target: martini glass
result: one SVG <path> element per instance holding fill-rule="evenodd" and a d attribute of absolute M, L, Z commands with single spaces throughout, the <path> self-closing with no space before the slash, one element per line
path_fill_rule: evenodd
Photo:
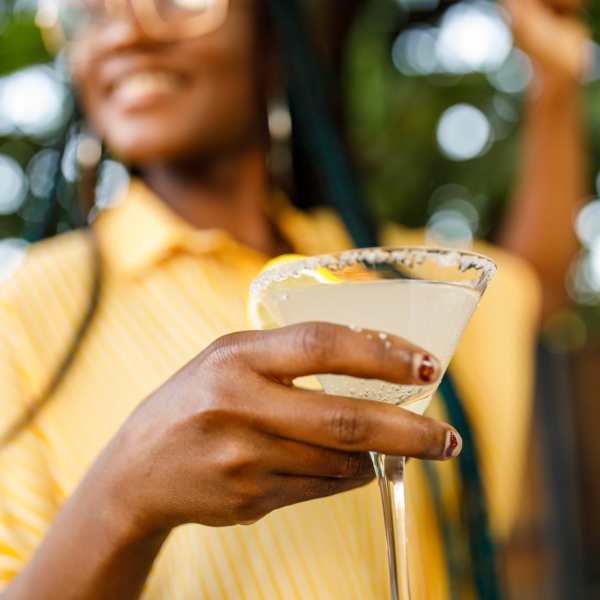
<path fill-rule="evenodd" d="M 388 345 L 387 334 L 398 335 L 434 354 L 445 372 L 456 347 L 482 296 L 496 271 L 496 266 L 490 259 L 477 254 L 452 250 L 408 247 L 362 249 L 282 263 L 264 272 L 251 285 L 251 298 L 263 328 L 278 327 L 309 321 L 326 321 L 348 326 L 358 332 L 366 329 L 382 332 L 375 335 L 380 343 Z M 392 600 L 410 600 L 404 480 L 405 458 L 386 455 L 371 453 L 382 499 Z M 422 386 L 393 384 L 383 381 L 330 374 L 317 375 L 324 391 L 331 394 L 386 402 L 420 414 L 427 410 L 438 384 Z"/>

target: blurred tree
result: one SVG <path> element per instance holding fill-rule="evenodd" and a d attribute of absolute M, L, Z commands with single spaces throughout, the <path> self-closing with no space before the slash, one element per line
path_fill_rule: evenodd
<path fill-rule="evenodd" d="M 476 233 L 486 235 L 490 233 L 502 209 L 514 172 L 522 86 L 519 81 L 511 82 L 515 90 L 511 94 L 498 89 L 489 81 L 507 65 L 497 64 L 495 71 L 475 65 L 452 69 L 444 66 L 440 51 L 449 34 L 443 28 L 456 27 L 460 15 L 456 14 L 453 23 L 443 17 L 447 3 L 434 11 L 410 13 L 411 0 L 373 0 L 367 4 L 353 32 L 347 75 L 349 110 L 353 145 L 358 156 L 371 204 L 380 218 L 394 220 L 410 226 L 422 226 L 448 200 L 456 199 L 471 204 L 478 214 L 479 222 Z M 437 134 L 441 119 L 447 109 L 460 104 L 470 105 L 483 113 L 491 132 L 483 148 L 468 160 L 452 160 L 440 145 Z M 470 27 L 481 27 L 481 22 L 465 13 L 461 33 L 468 36 Z M 464 124 L 465 129 L 454 134 L 467 138 L 477 132 L 470 131 L 468 119 Z M 413 0 L 415 7 L 424 6 L 425 0 Z M 517 79 L 527 73 L 505 74 Z M 481 52 L 481 47 L 475 47 L 474 52 Z M 512 54 L 506 61 L 514 61 Z"/>
<path fill-rule="evenodd" d="M 20 7 L 18 2 L 5 2 L 0 28 L 0 76 L 30 65 L 48 60 L 49 56 L 41 37 L 39 29 L 35 26 L 34 14 L 25 7 Z"/>
<path fill-rule="evenodd" d="M 463 235 L 465 229 L 477 235 L 492 236 L 511 188 L 516 167 L 521 99 L 528 75 L 527 60 L 511 47 L 511 37 L 494 2 L 479 0 L 309 0 L 317 16 L 317 38 L 326 57 L 329 78 L 338 93 L 336 108 L 347 124 L 348 135 L 372 210 L 380 220 L 392 220 L 411 226 L 435 225 L 447 235 Z M 0 181 L 12 181 L 10 190 L 0 184 L 0 238 L 30 236 L 39 226 L 48 202 L 47 195 L 61 137 L 61 129 L 72 110 L 72 98 L 63 90 L 61 60 L 49 56 L 33 19 L 34 0 L 6 0 L 0 14 Z M 54 100 L 62 105 L 62 118 L 45 131 L 36 132 L 18 122 L 26 108 L 18 107 L 15 123 L 14 96 L 30 86 L 34 75 L 36 85 L 46 85 L 43 77 L 54 79 Z M 592 165 L 597 165 L 600 154 L 600 86 L 591 81 L 587 94 Z M 600 5 L 592 2 L 588 12 L 593 31 L 600 36 Z M 23 70 L 33 64 L 50 64 L 51 70 Z M 10 73 L 28 75 L 17 79 Z M 598 68 L 593 78 L 600 78 Z"/>

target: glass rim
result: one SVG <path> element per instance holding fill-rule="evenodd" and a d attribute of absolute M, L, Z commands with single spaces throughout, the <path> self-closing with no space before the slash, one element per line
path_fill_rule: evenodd
<path fill-rule="evenodd" d="M 498 269 L 497 265 L 491 258 L 476 252 L 451 248 L 408 245 L 406 246 L 385 246 L 354 249 L 302 258 L 271 267 L 256 277 L 252 283 L 250 290 L 251 295 L 260 293 L 273 284 L 301 275 L 303 271 L 325 268 L 337 272 L 359 263 L 369 263 L 373 266 L 385 264 L 408 264 L 423 263 L 428 258 L 436 257 L 441 266 L 456 266 L 462 274 L 471 269 L 482 272 L 479 279 L 471 283 L 461 281 L 456 283 L 483 293 L 495 275 Z M 435 282 L 435 280 L 424 278 L 425 282 Z"/>

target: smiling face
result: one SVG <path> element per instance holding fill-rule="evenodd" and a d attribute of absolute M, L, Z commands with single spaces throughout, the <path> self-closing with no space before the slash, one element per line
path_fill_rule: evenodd
<path fill-rule="evenodd" d="M 70 50 L 73 78 L 85 113 L 88 119 L 113 152 L 126 162 L 138 166 L 149 163 L 176 160 L 192 153 L 202 156 L 224 151 L 233 151 L 262 140 L 264 128 L 264 60 L 258 25 L 257 4 L 254 0 L 232 0 L 226 20 L 217 30 L 204 35 L 171 41 L 156 41 L 144 33 L 130 11 L 113 17 L 102 25 L 88 28 Z"/>

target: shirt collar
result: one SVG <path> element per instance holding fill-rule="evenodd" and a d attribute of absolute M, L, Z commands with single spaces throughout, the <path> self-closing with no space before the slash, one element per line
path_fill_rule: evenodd
<path fill-rule="evenodd" d="M 128 188 L 112 207 L 101 213 L 94 225 L 102 250 L 103 256 L 110 268 L 120 273 L 133 276 L 143 273 L 154 265 L 179 251 L 189 252 L 196 255 L 235 252 L 239 257 L 259 262 L 267 261 L 267 257 L 235 240 L 228 232 L 220 229 L 197 230 L 177 215 L 146 186 L 139 180 L 133 179 Z M 293 207 L 283 193 L 277 192 L 273 196 L 268 208 L 269 215 L 283 236 L 297 253 L 312 254 L 332 251 L 322 245 L 323 234 L 318 226 L 316 218 Z"/>

